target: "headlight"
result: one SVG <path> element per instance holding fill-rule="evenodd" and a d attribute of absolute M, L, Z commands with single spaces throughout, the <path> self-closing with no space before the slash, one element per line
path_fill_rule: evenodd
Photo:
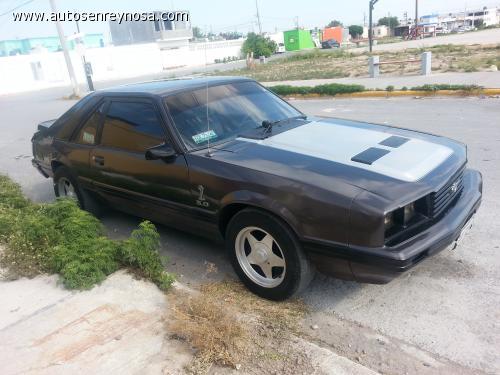
<path fill-rule="evenodd" d="M 405 206 L 403 211 L 404 213 L 403 219 L 404 225 L 408 225 L 406 224 L 411 221 L 411 220 L 415 215 L 415 205 L 416 204 L 412 203 Z"/>
<path fill-rule="evenodd" d="M 386 231 L 393 227 L 394 225 L 394 212 L 390 212 L 386 214 L 384 220 L 385 229 Z"/>
<path fill-rule="evenodd" d="M 407 227 L 411 222 L 415 218 L 416 214 L 415 202 L 412 203 L 385 214 L 384 220 L 384 224 L 386 233 L 388 232 L 393 233 L 403 229 Z"/>

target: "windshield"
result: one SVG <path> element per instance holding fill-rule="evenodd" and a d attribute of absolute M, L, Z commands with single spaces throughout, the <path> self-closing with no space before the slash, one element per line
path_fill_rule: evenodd
<path fill-rule="evenodd" d="M 262 128 L 262 121 L 272 122 L 302 116 L 297 110 L 255 82 L 240 82 L 195 90 L 169 96 L 165 100 L 168 109 L 174 121 L 176 127 L 187 147 L 191 149 L 204 147 L 209 143 L 215 144 L 227 141 L 236 137 L 242 133 L 253 129 Z M 209 122 L 207 122 L 207 108 Z"/>

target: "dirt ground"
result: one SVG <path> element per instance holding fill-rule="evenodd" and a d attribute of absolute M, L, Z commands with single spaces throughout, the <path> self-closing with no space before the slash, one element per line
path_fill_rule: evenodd
<path fill-rule="evenodd" d="M 246 68 L 225 72 L 226 75 L 247 76 L 262 82 L 276 81 L 355 77 L 368 76 L 368 60 L 371 55 L 367 52 L 352 52 L 344 50 L 336 51 L 315 50 L 313 51 L 294 55 L 286 58 L 274 60 L 267 63 L 258 65 L 253 69 Z M 432 51 L 432 73 L 449 72 L 465 72 L 488 71 L 493 65 L 500 69 L 500 43 L 492 45 L 441 45 L 425 48 L 413 48 L 400 51 L 382 52 L 377 52 L 381 62 L 414 60 L 419 58 L 421 53 L 425 51 Z M 406 75 L 420 71 L 420 63 L 401 63 L 381 66 L 381 74 L 392 75 Z"/>
<path fill-rule="evenodd" d="M 344 368 L 346 374 L 376 374 L 480 374 L 480 372 L 439 357 L 395 338 L 389 337 L 362 325 L 339 317 L 312 311 L 299 299 L 279 303 L 263 300 L 250 293 L 238 282 L 232 280 L 202 285 L 195 295 L 172 293 L 169 298 L 171 308 L 168 331 L 188 346 L 192 343 L 193 329 L 196 336 L 197 348 L 193 360 L 185 369 L 192 374 L 224 374 L 239 371 L 246 374 L 340 374 Z M 238 349 L 233 352 L 226 367 L 219 366 L 229 357 L 219 354 L 224 351 L 221 341 L 214 344 L 214 337 L 225 337 L 219 333 L 225 330 L 233 332 L 236 325 L 243 330 L 238 337 Z M 195 298 L 188 303 L 190 309 L 183 311 L 181 319 L 176 313 L 179 302 L 185 304 L 187 298 Z M 201 347 L 210 350 L 217 346 L 218 352 L 215 357 L 202 351 Z M 233 349 L 234 339 L 226 342 Z"/>

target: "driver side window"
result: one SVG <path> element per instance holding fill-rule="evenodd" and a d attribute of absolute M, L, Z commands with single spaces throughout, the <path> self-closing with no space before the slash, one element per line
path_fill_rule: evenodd
<path fill-rule="evenodd" d="M 166 142 L 166 137 L 161 120 L 153 104 L 144 102 L 128 102 L 112 101 L 105 117 L 101 139 L 101 145 L 107 147 L 117 148 L 133 152 L 143 152 L 152 147 Z"/>

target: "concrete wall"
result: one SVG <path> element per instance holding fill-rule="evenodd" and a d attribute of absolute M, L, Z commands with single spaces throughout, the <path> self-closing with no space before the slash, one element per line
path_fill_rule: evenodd
<path fill-rule="evenodd" d="M 165 50 L 161 50 L 157 43 L 122 46 L 112 46 L 101 48 L 87 49 L 85 54 L 86 58 L 92 65 L 95 81 L 123 78 L 159 73 L 176 67 L 189 66 L 200 66 L 205 64 L 205 54 L 207 64 L 214 63 L 214 59 L 220 59 L 231 56 L 239 56 L 243 40 L 239 40 L 201 43 L 192 44 L 184 48 Z M 69 84 L 69 78 L 62 52 L 43 52 L 35 54 L 4 57 L 0 58 L 0 94 L 4 94 L 27 91 Z M 77 75 L 77 80 L 81 83 L 85 82 L 84 72 L 81 57 L 76 51 L 71 51 L 70 55 Z"/>

